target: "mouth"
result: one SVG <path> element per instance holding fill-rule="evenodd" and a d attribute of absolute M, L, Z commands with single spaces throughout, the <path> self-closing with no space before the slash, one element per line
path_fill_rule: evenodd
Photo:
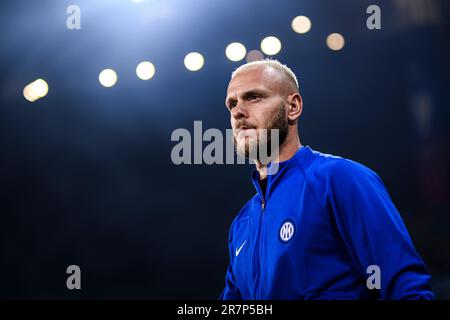
<path fill-rule="evenodd" d="M 253 126 L 245 125 L 238 127 L 237 130 L 240 131 L 253 129 L 257 129 Z"/>
<path fill-rule="evenodd" d="M 240 138 L 243 137 L 250 137 L 255 135 L 256 133 L 256 128 L 251 126 L 240 126 L 236 131 L 236 137 Z"/>

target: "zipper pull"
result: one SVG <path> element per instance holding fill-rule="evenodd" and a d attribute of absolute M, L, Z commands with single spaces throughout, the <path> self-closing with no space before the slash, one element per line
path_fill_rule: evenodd
<path fill-rule="evenodd" d="M 261 201 L 261 205 L 263 212 L 265 207 L 265 202 L 263 198 Z"/>

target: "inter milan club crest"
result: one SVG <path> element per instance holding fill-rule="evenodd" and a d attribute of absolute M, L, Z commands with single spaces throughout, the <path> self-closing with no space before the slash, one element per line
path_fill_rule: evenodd
<path fill-rule="evenodd" d="M 286 243 L 290 241 L 294 235 L 296 230 L 295 229 L 295 225 L 293 221 L 291 220 L 286 220 L 281 226 L 279 232 L 279 238 L 281 242 Z"/>

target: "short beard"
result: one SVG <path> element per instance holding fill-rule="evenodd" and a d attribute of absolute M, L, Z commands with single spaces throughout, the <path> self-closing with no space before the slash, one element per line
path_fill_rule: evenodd
<path fill-rule="evenodd" d="M 254 160 L 259 162 L 265 164 L 271 159 L 278 154 L 279 148 L 284 142 L 286 139 L 288 132 L 289 123 L 286 114 L 285 103 L 282 103 L 281 107 L 273 119 L 265 126 L 266 134 L 261 134 L 258 129 L 256 140 L 251 142 L 244 142 L 243 145 L 238 145 L 235 134 L 234 137 L 234 144 L 236 153 L 248 159 Z M 272 137 L 273 134 L 272 129 L 278 129 L 278 143 L 272 146 L 272 140 L 276 137 Z M 261 159 L 261 155 L 263 157 L 267 155 L 270 159 Z M 275 147 L 273 151 L 272 147 Z M 268 152 L 262 152 L 266 150 Z"/>

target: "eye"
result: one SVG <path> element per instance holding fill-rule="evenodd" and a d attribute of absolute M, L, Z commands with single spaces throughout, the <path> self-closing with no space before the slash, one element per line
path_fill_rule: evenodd
<path fill-rule="evenodd" d="M 250 96 L 249 94 L 248 101 L 253 101 L 259 99 L 259 95 L 255 94 L 251 94 Z"/>
<path fill-rule="evenodd" d="M 229 111 L 230 110 L 236 106 L 236 101 L 231 101 L 228 106 Z"/>

